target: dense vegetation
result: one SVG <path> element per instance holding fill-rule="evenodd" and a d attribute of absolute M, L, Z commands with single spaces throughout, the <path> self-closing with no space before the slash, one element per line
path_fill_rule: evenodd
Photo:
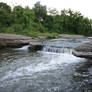
<path fill-rule="evenodd" d="M 53 36 L 51 37 L 57 36 L 57 34 L 67 33 L 70 34 L 77 34 L 88 35 L 92 35 L 92 20 L 85 17 L 79 12 L 75 12 L 70 9 L 66 10 L 61 10 L 61 14 L 58 14 L 58 11 L 55 9 L 49 9 L 49 11 L 48 12 L 46 6 L 41 5 L 40 2 L 37 2 L 31 10 L 29 7 L 22 8 L 24 7 L 19 6 L 15 6 L 12 10 L 10 6 L 5 3 L 1 2 L 0 5 L 0 33 L 9 33 L 22 34 L 32 36 L 38 36 L 42 34 L 42 35 Z M 49 34 L 50 32 L 51 34 L 51 35 Z"/>

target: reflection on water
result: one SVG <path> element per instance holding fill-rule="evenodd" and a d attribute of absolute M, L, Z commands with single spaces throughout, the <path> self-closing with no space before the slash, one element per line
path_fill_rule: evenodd
<path fill-rule="evenodd" d="M 44 48 L 42 51 L 34 52 L 22 50 L 21 49 L 15 50 L 9 49 L 1 50 L 0 53 L 0 92 L 92 92 L 92 64 L 86 61 L 88 60 L 81 58 L 79 58 L 74 56 L 70 53 L 69 52 L 67 47 L 71 48 L 72 51 L 76 46 L 77 45 L 78 45 L 86 39 L 67 39 L 63 38 L 65 39 L 57 39 L 43 42 L 46 44 L 46 45 L 54 47 L 54 49 L 50 47 L 49 48 L 45 47 Z M 63 52 L 62 51 L 64 48 L 64 51 L 66 47 L 67 51 Z M 60 53 L 56 52 L 57 48 L 59 52 L 60 49 L 61 51 Z M 68 43 L 68 47 L 67 45 Z M 63 47 L 62 46 L 63 44 Z M 23 50 L 23 47 L 22 48 Z M 49 49 L 51 50 L 48 50 Z"/>

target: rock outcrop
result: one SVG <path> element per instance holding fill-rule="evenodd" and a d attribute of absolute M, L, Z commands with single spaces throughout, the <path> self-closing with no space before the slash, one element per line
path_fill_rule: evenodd
<path fill-rule="evenodd" d="M 92 58 L 92 41 L 90 37 L 90 40 L 87 42 L 86 42 L 75 48 L 75 51 L 73 51 L 73 55 L 77 56 L 78 57 L 88 58 Z"/>
<path fill-rule="evenodd" d="M 31 37 L 27 37 L 22 35 L 10 34 L 0 34 L 0 48 L 9 47 L 20 47 L 24 45 L 28 45 L 32 38 Z"/>

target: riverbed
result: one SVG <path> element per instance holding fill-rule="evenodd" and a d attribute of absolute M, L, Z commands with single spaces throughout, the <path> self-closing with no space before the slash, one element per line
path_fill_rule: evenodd
<path fill-rule="evenodd" d="M 40 51 L 33 52 L 28 50 L 28 46 L 25 46 L 21 48 L 7 49 L 0 50 L 0 92 L 92 92 L 92 63 L 88 62 L 89 60 L 82 58 L 76 57 L 72 55 L 72 52 L 74 49 L 76 47 L 87 40 L 87 38 L 83 37 L 79 38 L 61 38 L 43 41 L 44 46 L 42 50 Z"/>

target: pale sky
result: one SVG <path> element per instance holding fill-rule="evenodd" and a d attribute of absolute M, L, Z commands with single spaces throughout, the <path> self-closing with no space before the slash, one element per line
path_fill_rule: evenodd
<path fill-rule="evenodd" d="M 12 6 L 13 5 L 20 5 L 24 7 L 26 6 L 33 7 L 34 4 L 38 1 L 42 2 L 40 3 L 47 6 L 47 8 L 55 8 L 59 11 L 63 9 L 67 9 L 71 8 L 71 10 L 78 11 L 80 11 L 84 16 L 92 19 L 92 0 L 0 0 L 0 2 L 5 2 L 10 5 Z"/>

